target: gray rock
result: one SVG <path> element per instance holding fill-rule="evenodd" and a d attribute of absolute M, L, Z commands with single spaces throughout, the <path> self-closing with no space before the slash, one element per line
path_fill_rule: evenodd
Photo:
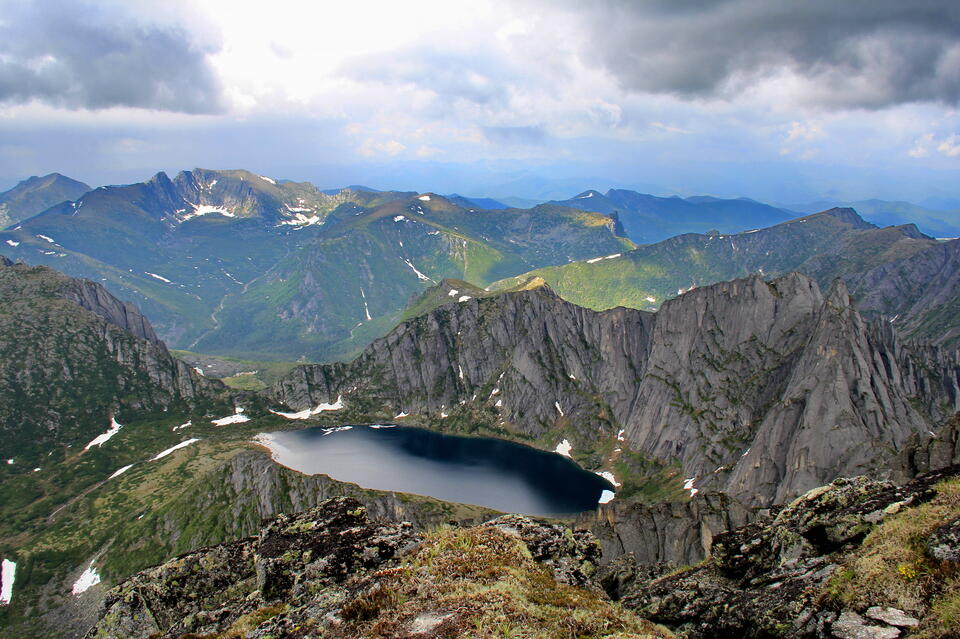
<path fill-rule="evenodd" d="M 897 639 L 902 632 L 896 628 L 868 625 L 865 619 L 854 612 L 844 611 L 832 625 L 831 629 L 832 635 L 838 639 Z"/>
<path fill-rule="evenodd" d="M 926 546 L 928 554 L 939 561 L 960 562 L 960 518 L 957 518 L 937 528 L 927 541 Z"/>
<path fill-rule="evenodd" d="M 722 491 L 751 506 L 783 502 L 839 476 L 883 473 L 905 478 L 915 471 L 896 451 L 906 450 L 913 438 L 960 409 L 960 355 L 925 345 L 902 344 L 888 323 L 868 324 L 853 307 L 844 284 L 838 280 L 824 297 L 813 280 L 797 273 L 768 282 L 756 276 L 700 288 L 665 303 L 656 314 L 622 308 L 597 313 L 565 302 L 545 287 L 443 306 L 407 322 L 373 343 L 351 364 L 305 366 L 294 370 L 273 389 L 273 398 L 298 410 L 344 396 L 347 417 L 389 418 L 401 411 L 440 427 L 456 422 L 535 437 L 560 432 L 579 450 L 624 430 L 629 447 L 663 463 L 679 462 L 698 490 Z"/>
<path fill-rule="evenodd" d="M 892 626 L 903 627 L 915 627 L 919 625 L 919 621 L 916 619 L 907 615 L 901 610 L 895 608 L 874 606 L 867 609 L 865 616 L 875 620 L 880 621 Z"/>

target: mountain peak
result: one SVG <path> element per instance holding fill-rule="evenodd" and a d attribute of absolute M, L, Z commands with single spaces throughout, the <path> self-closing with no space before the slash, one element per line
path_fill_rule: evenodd
<path fill-rule="evenodd" d="M 854 208 L 848 207 L 834 207 L 815 215 L 828 215 L 853 226 L 856 228 L 867 229 L 876 228 L 876 226 L 866 221 L 858 214 Z"/>

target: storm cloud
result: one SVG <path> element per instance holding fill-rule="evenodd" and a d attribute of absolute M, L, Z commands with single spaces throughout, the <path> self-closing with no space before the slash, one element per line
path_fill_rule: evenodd
<path fill-rule="evenodd" d="M 140 24 L 131 17 L 90 3 L 65 0 L 37 1 L 31 2 L 6 2 L 0 21 L 0 102 L 23 103 L 35 100 L 62 108 L 101 109 L 120 106 L 188 113 L 217 113 L 223 110 L 220 84 L 207 59 L 213 48 L 194 42 L 186 31 L 177 27 Z"/>
<path fill-rule="evenodd" d="M 590 5 L 572 4 L 568 8 L 586 30 L 585 59 L 608 70 L 627 91 L 669 94 L 688 99 L 731 98 L 765 81 L 790 83 L 806 102 L 827 107 L 879 109 L 903 103 L 930 102 L 954 105 L 960 101 L 960 3 L 940 0 L 805 0 L 801 3 L 762 0 L 655 0 L 648 2 L 610 1 Z"/>

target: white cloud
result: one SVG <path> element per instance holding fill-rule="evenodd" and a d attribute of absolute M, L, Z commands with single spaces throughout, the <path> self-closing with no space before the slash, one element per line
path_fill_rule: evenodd
<path fill-rule="evenodd" d="M 406 150 L 406 146 L 397 140 L 378 141 L 373 139 L 367 139 L 358 149 L 359 154 L 366 157 L 374 157 L 381 156 L 394 157 Z"/>
<path fill-rule="evenodd" d="M 944 155 L 951 157 L 960 157 L 960 136 L 954 134 L 946 138 L 937 146 L 937 150 Z"/>
<path fill-rule="evenodd" d="M 927 133 L 916 140 L 915 144 L 908 152 L 909 157 L 920 158 L 927 157 L 929 154 L 929 147 L 933 141 L 934 135 L 931 133 Z"/>

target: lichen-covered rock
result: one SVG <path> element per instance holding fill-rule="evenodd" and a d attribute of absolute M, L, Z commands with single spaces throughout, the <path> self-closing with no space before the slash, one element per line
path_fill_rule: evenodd
<path fill-rule="evenodd" d="M 522 515 L 508 514 L 492 520 L 488 525 L 519 536 L 531 553 L 533 559 L 551 568 L 557 581 L 565 584 L 584 587 L 595 587 L 591 579 L 600 563 L 601 551 L 600 545 L 593 535 L 585 531 L 575 531 L 563 526 L 535 521 Z"/>
<path fill-rule="evenodd" d="M 751 639 L 774 637 L 821 638 L 825 637 L 881 639 L 899 637 L 900 629 L 919 622 L 895 609 L 867 606 L 853 610 L 840 610 L 836 599 L 826 595 L 827 588 L 847 557 L 860 551 L 861 543 L 869 532 L 897 513 L 925 504 L 936 496 L 939 482 L 960 475 L 960 466 L 923 475 L 903 486 L 861 478 L 842 479 L 808 492 L 769 518 L 717 535 L 713 548 L 714 556 L 695 567 L 649 580 L 639 570 L 631 577 L 627 567 L 613 577 L 607 576 L 605 584 L 625 605 L 645 617 L 686 634 L 691 639 L 717 639 L 736 636 Z M 957 521 L 953 519 L 936 532 L 937 547 L 949 548 Z"/>
<path fill-rule="evenodd" d="M 189 553 L 132 577 L 108 593 L 97 622 L 86 639 L 170 639 L 186 636 L 275 638 L 434 637 L 484 636 L 482 628 L 520 628 L 536 619 L 538 638 L 571 632 L 600 637 L 664 637 L 669 635 L 630 613 L 615 607 L 589 580 L 599 560 L 599 545 L 590 534 L 512 514 L 475 528 L 448 528 L 423 536 L 408 523 L 378 523 L 370 520 L 365 509 L 356 499 L 339 497 L 297 515 L 281 515 L 266 524 L 258 536 Z"/>
<path fill-rule="evenodd" d="M 940 561 L 960 562 L 960 517 L 945 524 L 937 529 L 931 537 L 927 540 L 926 547 L 930 556 Z"/>

